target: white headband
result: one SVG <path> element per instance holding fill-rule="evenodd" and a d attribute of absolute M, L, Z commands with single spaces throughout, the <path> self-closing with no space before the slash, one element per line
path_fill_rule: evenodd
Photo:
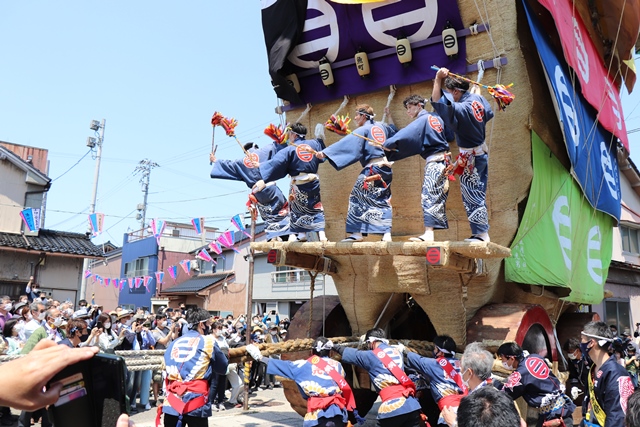
<path fill-rule="evenodd" d="M 370 336 L 367 340 L 367 342 L 372 343 L 378 341 L 376 342 L 381 342 L 388 345 L 389 343 L 389 341 L 387 339 Z"/>
<path fill-rule="evenodd" d="M 609 343 L 613 342 L 613 339 L 608 338 L 590 334 L 586 333 L 583 331 L 582 330 L 581 334 L 588 337 L 593 338 L 598 340 L 598 344 L 602 347 L 603 346 L 607 343 Z"/>
<path fill-rule="evenodd" d="M 324 350 L 330 350 L 333 348 L 333 344 L 331 340 L 327 340 L 323 345 L 319 340 L 316 344 L 316 346 L 315 348 L 316 352 L 320 352 Z"/>

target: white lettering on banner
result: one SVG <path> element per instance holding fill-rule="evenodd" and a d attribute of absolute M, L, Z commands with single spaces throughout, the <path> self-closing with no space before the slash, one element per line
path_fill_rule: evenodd
<path fill-rule="evenodd" d="M 564 112 L 564 116 L 566 117 L 568 122 L 563 124 L 567 128 L 569 136 L 571 136 L 574 147 L 579 145 L 580 132 L 579 123 L 577 117 L 577 113 L 571 96 L 568 89 L 567 80 L 560 66 L 556 66 L 555 71 L 555 79 L 557 90 L 559 91 L 561 102 L 561 106 Z"/>
<path fill-rule="evenodd" d="M 320 11 L 322 15 L 306 20 L 304 26 L 304 32 L 318 29 L 324 27 L 329 27 L 330 32 L 327 36 L 305 42 L 297 45 L 288 57 L 291 62 L 296 65 L 303 68 L 317 68 L 320 62 L 301 59 L 305 56 L 314 53 L 320 52 L 319 55 L 325 56 L 330 62 L 334 62 L 338 55 L 338 50 L 340 42 L 337 18 L 335 11 L 325 0 L 309 0 L 307 8 L 308 10 L 312 9 Z"/>
<path fill-rule="evenodd" d="M 575 47 L 578 63 L 578 68 L 581 75 L 585 83 L 588 83 L 590 75 L 589 72 L 589 57 L 586 50 L 580 29 L 579 25 L 575 17 L 573 17 L 573 30 L 576 43 Z"/>
<path fill-rule="evenodd" d="M 606 92 L 612 104 L 611 106 L 612 112 L 616 118 L 616 125 L 618 130 L 622 130 L 622 117 L 620 111 L 620 106 L 618 100 L 619 99 L 616 95 L 614 89 L 606 75 L 604 77 L 606 89 Z"/>
<path fill-rule="evenodd" d="M 609 151 L 604 141 L 601 141 L 600 144 L 601 165 L 603 173 L 603 176 L 607 184 L 607 186 L 614 200 L 618 200 L 618 186 L 614 177 L 614 173 L 617 173 L 617 171 L 613 171 L 613 167 Z"/>
<path fill-rule="evenodd" d="M 602 237 L 600 231 L 599 226 L 596 225 L 590 229 L 588 236 L 588 257 L 587 267 L 589 274 L 594 281 L 599 285 L 603 285 L 602 264 L 602 260 L 600 259 L 601 241 Z M 592 252 L 596 253 L 592 256 Z M 600 273 L 596 272 L 597 269 Z"/>
<path fill-rule="evenodd" d="M 389 46 L 395 46 L 397 38 L 387 33 L 393 30 L 407 26 L 420 23 L 420 28 L 412 35 L 405 34 L 410 42 L 414 42 L 423 40 L 429 37 L 434 29 L 438 15 L 438 7 L 437 0 L 424 0 L 424 6 L 399 15 L 391 16 L 385 19 L 375 20 L 373 16 L 373 10 L 386 7 L 390 4 L 400 2 L 400 0 L 392 0 L 381 3 L 363 4 L 362 9 L 364 23 L 368 32 L 375 40 L 384 45 Z"/>
<path fill-rule="evenodd" d="M 565 196 L 559 196 L 554 205 L 552 216 L 555 229 L 562 252 L 565 264 L 568 270 L 571 270 L 572 266 L 572 262 L 570 256 L 569 256 L 572 249 L 571 234 L 571 225 L 570 210 L 567 197 Z"/>

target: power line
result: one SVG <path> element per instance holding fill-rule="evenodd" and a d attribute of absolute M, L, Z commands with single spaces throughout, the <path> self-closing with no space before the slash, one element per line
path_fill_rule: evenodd
<path fill-rule="evenodd" d="M 92 150 L 90 148 L 78 161 L 63 173 L 57 177 L 53 179 L 52 178 L 52 182 L 57 180 L 62 177 L 70 171 L 82 161 Z"/>

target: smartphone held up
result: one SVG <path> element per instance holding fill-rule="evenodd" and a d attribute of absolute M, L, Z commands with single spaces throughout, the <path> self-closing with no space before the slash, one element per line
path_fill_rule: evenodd
<path fill-rule="evenodd" d="M 67 367 L 54 376 L 47 386 L 49 387 L 57 383 L 62 383 L 62 388 L 58 401 L 49 407 L 50 415 L 55 427 L 73 427 L 77 426 L 98 427 L 111 427 L 115 426 L 120 415 L 126 412 L 125 389 L 125 365 L 122 357 L 109 354 L 99 353 L 92 358 Z"/>

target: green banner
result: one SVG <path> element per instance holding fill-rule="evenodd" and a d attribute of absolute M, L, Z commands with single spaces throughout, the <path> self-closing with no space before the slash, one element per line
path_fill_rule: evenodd
<path fill-rule="evenodd" d="M 505 275 L 507 281 L 548 286 L 568 287 L 572 291 L 565 300 L 585 304 L 599 304 L 603 298 L 603 289 L 612 255 L 613 218 L 593 209 L 574 180 L 536 133 L 532 131 L 532 146 L 534 175 L 525 213 L 511 248 L 513 255 L 505 260 Z"/>

